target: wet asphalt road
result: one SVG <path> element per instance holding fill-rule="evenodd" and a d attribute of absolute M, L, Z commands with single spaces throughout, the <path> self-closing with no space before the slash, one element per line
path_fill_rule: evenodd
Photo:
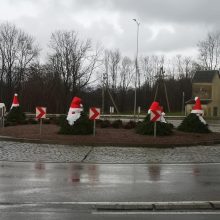
<path fill-rule="evenodd" d="M 44 163 L 0 162 L 0 219 L 23 219 L 114 219 L 154 219 L 213 219 L 211 220 L 220 219 L 220 212 L 205 213 L 172 213 L 168 212 L 160 213 L 156 212 L 152 213 L 121 212 L 98 212 L 91 207 L 87 207 L 82 208 L 81 203 L 89 204 L 98 202 L 102 204 L 102 202 L 149 202 L 190 201 L 220 201 L 220 163 L 200 164 L 134 164 L 101 164 L 61 163 Z"/>
<path fill-rule="evenodd" d="M 207 214 L 191 214 L 193 213 L 185 214 L 139 214 L 135 213 L 127 214 L 104 214 L 76 213 L 72 212 L 62 213 L 47 212 L 41 213 L 37 212 L 31 212 L 29 213 L 1 213 L 0 216 L 2 220 L 36 220 L 111 220 L 115 219 L 120 220 L 219 220 L 220 216 L 219 214 L 214 214 L 216 213 L 211 214 L 205 213 Z"/>

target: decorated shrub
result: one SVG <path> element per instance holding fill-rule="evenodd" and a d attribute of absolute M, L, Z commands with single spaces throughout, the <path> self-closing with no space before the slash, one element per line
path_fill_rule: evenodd
<path fill-rule="evenodd" d="M 192 113 L 190 113 L 182 122 L 178 127 L 177 129 L 181 131 L 187 132 L 204 133 L 210 133 L 211 131 L 209 129 L 207 124 L 202 123 L 198 116 L 196 114 Z"/>
<path fill-rule="evenodd" d="M 66 115 L 61 116 L 60 119 L 60 128 L 59 132 L 60 134 L 73 135 L 88 135 L 93 133 L 93 123 L 83 111 L 81 114 L 81 117 L 75 121 L 73 125 L 69 125 L 68 121 L 66 119 Z"/>
<path fill-rule="evenodd" d="M 9 112 L 6 117 L 7 122 L 9 122 L 9 124 L 24 124 L 25 122 L 26 116 L 21 109 L 21 107 L 19 106 L 17 107 L 13 107 Z"/>
<path fill-rule="evenodd" d="M 151 122 L 150 119 L 150 115 L 148 114 L 145 118 L 143 122 L 139 122 L 137 125 L 136 130 L 137 133 L 144 135 L 154 135 L 154 122 Z M 170 135 L 172 134 L 172 130 L 173 126 L 172 124 L 160 122 L 158 120 L 156 127 L 157 125 L 157 136 L 163 136 Z"/>

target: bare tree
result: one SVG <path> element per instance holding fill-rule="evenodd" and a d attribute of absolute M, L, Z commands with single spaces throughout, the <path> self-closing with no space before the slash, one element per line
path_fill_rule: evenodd
<path fill-rule="evenodd" d="M 199 42 L 197 46 L 198 46 L 199 52 L 199 58 L 201 62 L 202 65 L 208 70 L 213 70 L 217 68 L 219 68 L 220 54 L 220 32 L 214 32 L 212 33 L 208 33 L 208 34 L 205 40 Z"/>
<path fill-rule="evenodd" d="M 30 36 L 21 30 L 15 27 L 15 25 L 7 23 L 0 24 L 0 66 L 1 64 L 0 70 L 1 74 L 0 75 L 0 80 L 1 86 L 4 82 L 7 89 L 6 93 L 10 95 L 14 90 L 20 91 L 21 85 L 25 78 L 25 71 L 30 64 L 37 58 L 39 52 L 39 48 L 34 43 L 34 39 Z"/>
<path fill-rule="evenodd" d="M 65 91 L 65 101 L 69 101 L 69 99 L 83 88 L 88 84 L 94 71 L 96 68 L 99 55 L 99 50 L 92 51 L 92 46 L 90 40 L 80 41 L 75 31 L 56 31 L 58 32 L 52 33 L 50 43 L 49 45 L 51 49 L 51 54 L 50 52 L 49 60 L 53 70 L 58 74 L 63 82 L 64 87 Z"/>
<path fill-rule="evenodd" d="M 27 72 L 27 67 L 31 64 L 33 60 L 38 57 L 40 49 L 39 48 L 37 45 L 34 45 L 34 38 L 22 31 L 19 32 L 19 33 L 17 46 L 18 50 L 16 54 L 17 64 L 16 69 L 17 73 L 15 76 L 15 84 L 19 90 L 21 87 L 22 82 L 27 78 L 28 70 Z"/>
<path fill-rule="evenodd" d="M 119 88 L 124 91 L 126 92 L 128 89 L 128 88 L 131 84 L 132 78 L 133 80 L 134 72 L 135 69 L 133 63 L 129 57 L 124 57 L 122 60 L 120 71 L 119 82 Z"/>
<path fill-rule="evenodd" d="M 154 81 L 153 72 L 153 65 L 152 60 L 150 56 L 146 56 L 140 59 L 141 66 L 140 64 L 141 70 L 141 71 L 143 74 L 143 79 L 145 84 L 151 86 L 152 86 Z"/>
<path fill-rule="evenodd" d="M 120 68 L 121 55 L 118 49 L 117 49 L 113 51 L 106 51 L 106 60 L 108 60 L 108 69 L 109 77 L 108 75 L 109 83 L 109 84 L 112 88 L 113 92 L 116 92 L 116 89 L 118 85 L 118 80 Z"/>

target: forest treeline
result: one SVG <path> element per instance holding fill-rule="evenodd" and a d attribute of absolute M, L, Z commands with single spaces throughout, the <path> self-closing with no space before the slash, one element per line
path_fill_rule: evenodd
<path fill-rule="evenodd" d="M 0 102 L 4 102 L 9 109 L 14 93 L 18 93 L 21 106 L 25 112 L 34 112 L 36 106 L 46 106 L 49 113 L 66 113 L 68 109 L 73 96 L 80 96 L 83 100 L 86 111 L 90 106 L 94 106 L 104 108 L 104 112 L 109 112 L 109 108 L 114 102 L 117 108 L 120 113 L 132 113 L 134 110 L 134 96 L 136 87 L 137 106 L 141 107 L 142 111 L 146 111 L 152 101 L 154 100 L 156 88 L 158 85 L 157 102 L 158 100 L 167 112 L 168 108 L 165 95 L 164 83 L 166 85 L 167 93 L 171 111 L 181 111 L 183 106 L 183 102 L 191 98 L 192 93 L 191 88 L 191 81 L 194 74 L 197 70 L 211 70 L 219 68 L 220 39 L 219 32 L 208 33 L 205 39 L 198 42 L 197 47 L 199 56 L 196 60 L 189 56 L 177 55 L 171 59 L 164 56 L 152 55 L 145 56 L 140 54 L 136 63 L 135 54 L 134 57 L 123 56 L 121 52 L 117 49 L 108 50 L 101 46 L 96 44 L 89 39 L 81 39 L 77 33 L 73 30 L 62 30 L 52 33 L 48 43 L 48 48 L 40 48 L 36 39 L 32 36 L 10 23 L 2 23 L 0 26 Z M 48 55 L 42 63 L 41 59 L 41 54 L 43 49 L 48 51 Z M 162 66 L 164 71 L 161 76 L 160 72 Z"/>

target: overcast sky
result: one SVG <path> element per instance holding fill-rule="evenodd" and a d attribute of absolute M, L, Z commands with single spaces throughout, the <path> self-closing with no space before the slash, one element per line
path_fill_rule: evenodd
<path fill-rule="evenodd" d="M 124 55 L 135 56 L 136 50 L 136 42 L 137 24 L 131 19 L 136 18 L 140 23 L 140 31 L 139 39 L 140 55 L 155 54 L 162 54 L 169 55 L 182 54 L 188 56 L 195 56 L 196 46 L 198 41 L 204 39 L 208 32 L 218 29 L 220 24 L 220 0 L 0 0 L 0 22 L 8 21 L 13 23 L 17 26 L 35 37 L 41 48 L 44 54 L 46 54 L 48 44 L 51 33 L 56 30 L 75 30 L 82 37 L 91 39 L 95 42 L 99 42 L 106 48 L 111 49 L 118 48 Z"/>

